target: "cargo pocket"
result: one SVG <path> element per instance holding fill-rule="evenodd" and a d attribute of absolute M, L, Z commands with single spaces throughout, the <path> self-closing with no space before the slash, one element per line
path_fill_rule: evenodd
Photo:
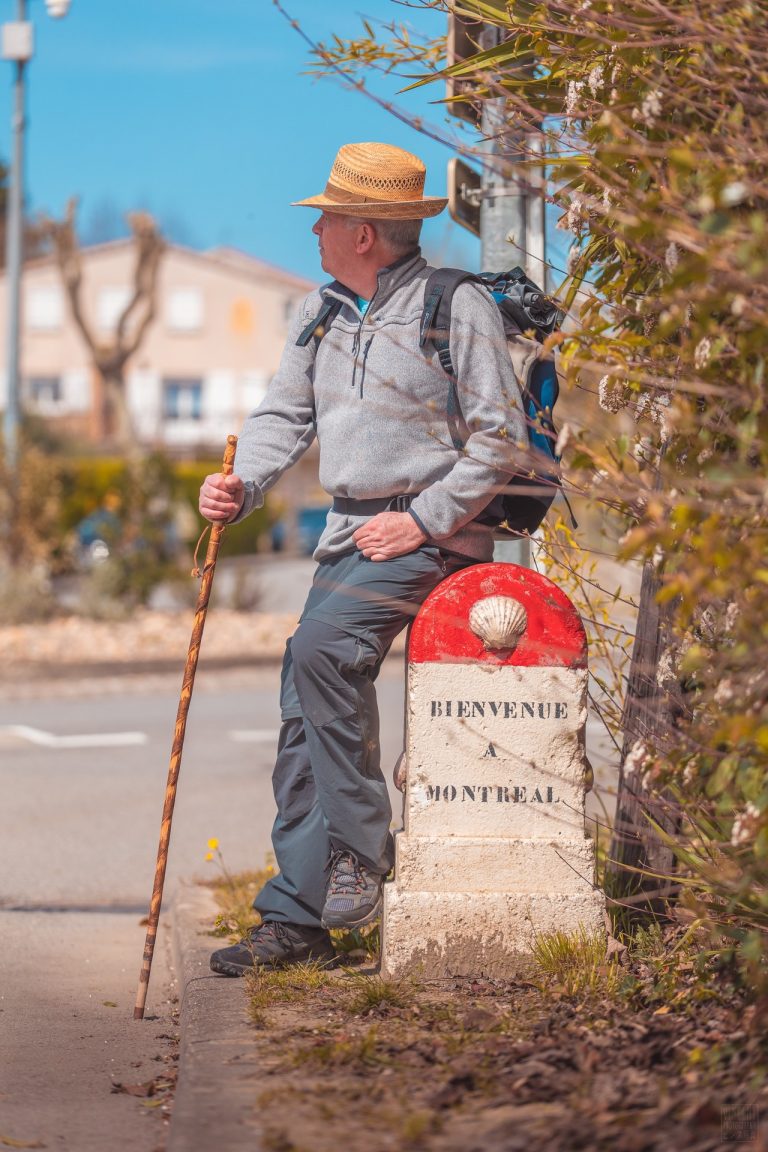
<path fill-rule="evenodd" d="M 357 675 L 354 670 L 358 655 L 355 637 L 319 620 L 309 617 L 298 628 L 291 641 L 293 660 L 293 678 L 303 714 L 314 727 L 322 727 L 357 714 L 356 687 Z"/>
<path fill-rule="evenodd" d="M 285 823 L 299 820 L 311 810 L 317 799 L 316 786 L 309 761 L 302 719 L 292 719 L 283 725 L 277 757 L 272 777 L 274 796 L 280 818 Z"/>
<path fill-rule="evenodd" d="M 363 673 L 367 670 L 376 666 L 383 656 L 375 644 L 367 639 L 357 637 L 355 640 L 355 656 L 351 671 L 358 673 Z"/>
<path fill-rule="evenodd" d="M 375 644 L 366 639 L 358 637 L 356 641 L 356 654 L 355 663 L 351 673 L 351 682 L 356 689 L 357 703 L 357 717 L 360 739 L 360 751 L 359 770 L 364 777 L 375 779 L 380 778 L 380 756 L 378 711 L 374 683 L 382 658 L 382 654 Z"/>

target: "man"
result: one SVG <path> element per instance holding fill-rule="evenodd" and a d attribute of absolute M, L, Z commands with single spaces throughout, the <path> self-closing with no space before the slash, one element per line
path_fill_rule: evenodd
<path fill-rule="evenodd" d="M 239 441 L 234 474 L 208 476 L 201 487 L 200 511 L 210 521 L 235 522 L 262 504 L 265 494 L 318 436 L 320 452 L 320 482 L 334 502 L 314 557 L 319 564 L 299 626 L 288 644 L 282 674 L 282 723 L 273 782 L 278 810 L 272 840 L 279 871 L 254 900 L 263 922 L 245 941 L 212 954 L 212 970 L 237 977 L 255 965 L 333 959 L 329 928 L 366 925 L 380 913 L 382 881 L 393 863 L 390 802 L 379 762 L 378 719 L 374 682 L 390 644 L 445 575 L 493 556 L 492 532 L 474 520 L 505 482 L 514 465 L 515 445 L 527 442 L 520 398 L 496 307 L 482 287 L 460 285 L 452 304 L 451 358 L 456 368 L 463 448 L 456 448 L 449 427 L 448 382 L 434 352 L 418 346 L 428 268 L 418 247 L 421 222 L 443 210 L 445 199 L 424 196 L 425 167 L 417 157 L 386 144 L 353 144 L 340 148 L 324 193 L 297 203 L 323 212 L 312 230 L 318 238 L 322 267 L 334 280 L 307 298 L 290 331 L 282 361 L 263 403 L 247 420 Z"/>

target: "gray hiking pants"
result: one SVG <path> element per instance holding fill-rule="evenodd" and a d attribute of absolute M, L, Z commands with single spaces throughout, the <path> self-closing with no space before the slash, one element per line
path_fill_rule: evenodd
<path fill-rule="evenodd" d="M 272 782 L 278 810 L 271 837 L 279 871 L 257 895 L 253 905 L 265 919 L 318 927 L 326 895 L 331 851 L 351 850 L 368 869 L 385 875 L 392 866 L 391 805 L 380 765 L 379 724 L 374 682 L 393 639 L 413 618 L 424 599 L 444 577 L 475 561 L 443 553 L 428 545 L 412 553 L 383 562 L 370 562 L 358 551 L 320 562 L 296 633 L 288 641 L 282 672 L 281 703 L 282 724 Z"/>

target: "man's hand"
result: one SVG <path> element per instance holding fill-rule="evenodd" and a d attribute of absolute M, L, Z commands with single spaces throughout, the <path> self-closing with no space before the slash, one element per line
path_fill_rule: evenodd
<path fill-rule="evenodd" d="M 199 510 L 203 517 L 214 523 L 228 522 L 236 516 L 243 504 L 245 493 L 244 484 L 241 478 L 234 474 L 217 473 L 206 477 L 200 489 Z"/>
<path fill-rule="evenodd" d="M 373 517 L 354 533 L 353 539 L 358 549 L 368 558 L 374 561 L 387 560 L 413 551 L 419 547 L 427 538 L 411 515 L 406 512 L 383 512 Z"/>

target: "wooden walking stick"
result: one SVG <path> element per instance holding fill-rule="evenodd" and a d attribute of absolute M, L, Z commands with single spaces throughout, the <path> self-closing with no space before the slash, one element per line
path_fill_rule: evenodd
<path fill-rule="evenodd" d="M 213 525 L 207 548 L 191 638 L 188 650 L 176 720 L 162 818 L 153 891 L 151 900 L 146 938 L 134 1012 L 134 1019 L 143 1019 L 156 937 L 160 914 L 170 838 L 172 818 L 181 763 L 187 716 L 189 708 L 220 541 L 225 528 L 223 523 Z M 233 471 L 237 437 L 229 435 L 223 461 L 222 472 L 227 475 Z"/>

